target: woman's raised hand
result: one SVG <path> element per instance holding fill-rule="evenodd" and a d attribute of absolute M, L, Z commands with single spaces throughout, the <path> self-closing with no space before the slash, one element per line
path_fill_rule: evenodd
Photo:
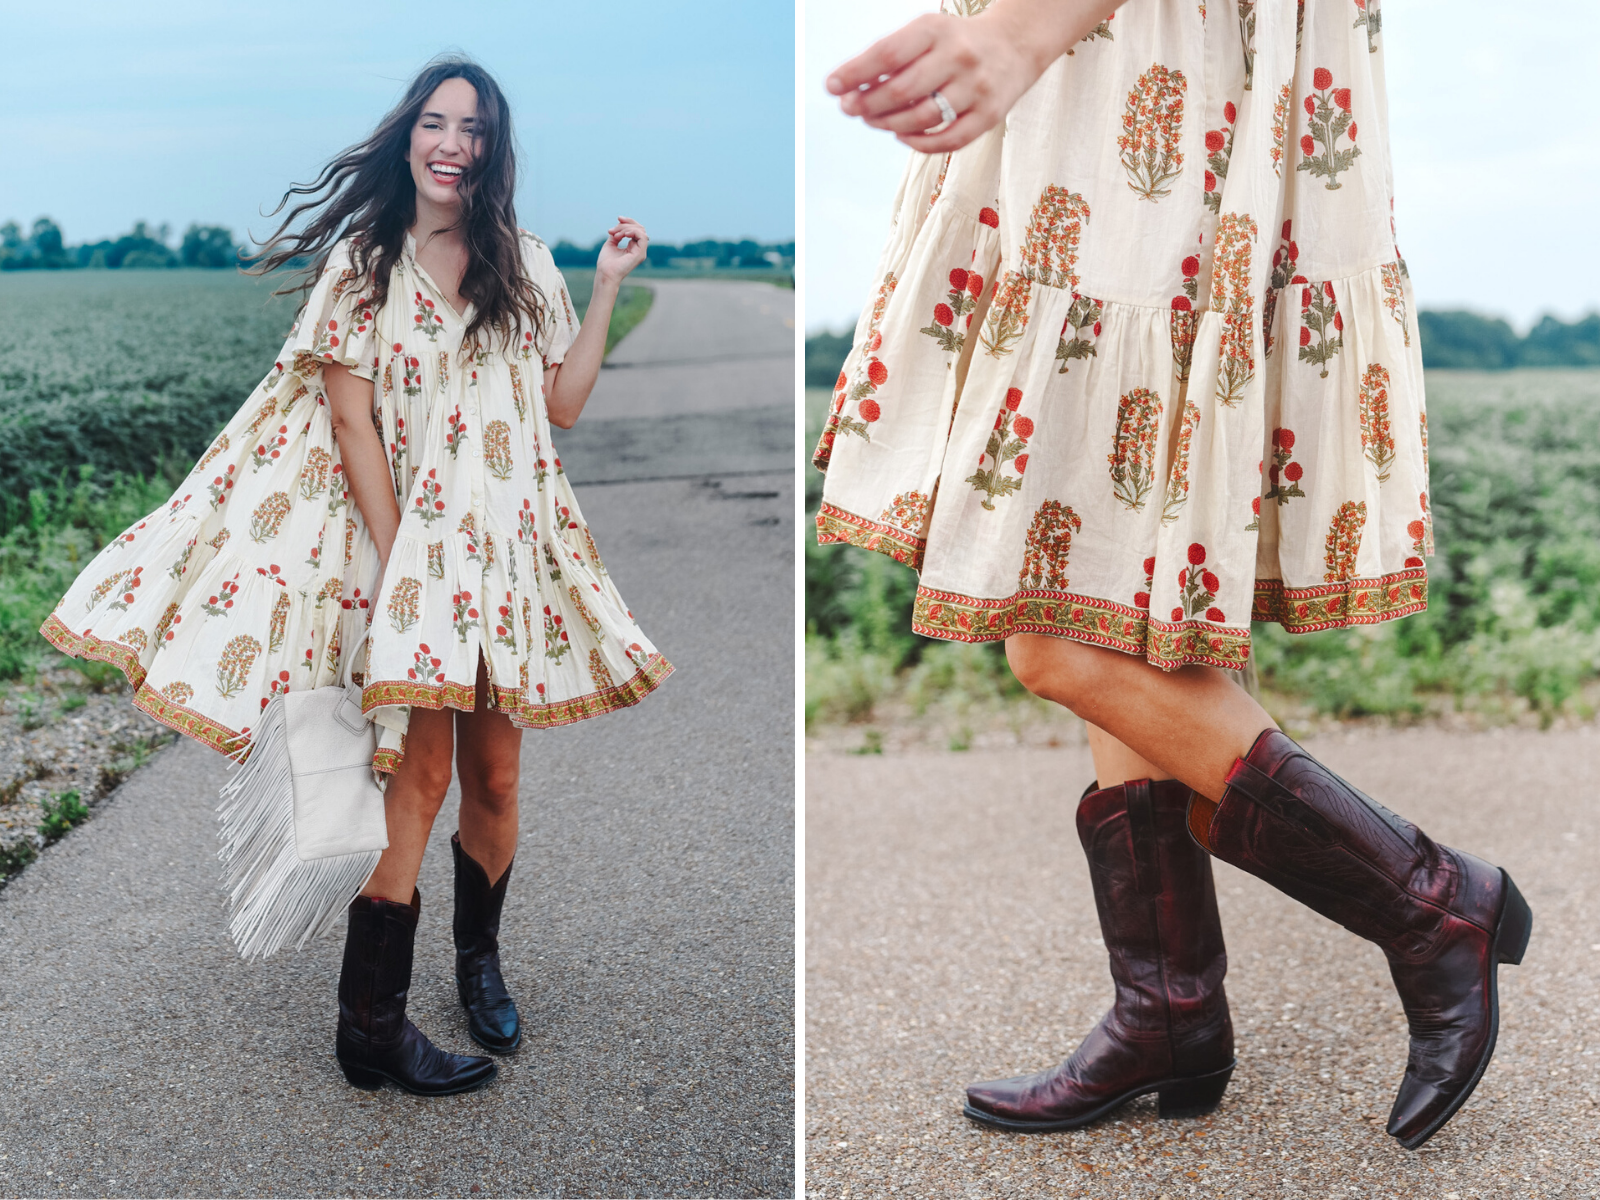
<path fill-rule="evenodd" d="M 648 245 L 648 236 L 642 225 L 630 218 L 619 216 L 618 223 L 608 230 L 606 242 L 600 249 L 596 266 L 597 276 L 620 281 L 644 260 Z M 625 240 L 629 243 L 625 248 L 622 244 Z"/>
<path fill-rule="evenodd" d="M 1123 0 L 995 0 L 985 11 L 969 19 L 936 13 L 917 18 L 836 69 L 827 80 L 827 90 L 838 97 L 844 114 L 861 117 L 869 126 L 892 131 L 901 142 L 924 154 L 958 150 L 998 124 L 1046 67 L 1117 8 Z M 931 94 L 938 90 L 958 117 L 943 128 L 941 110 Z"/>

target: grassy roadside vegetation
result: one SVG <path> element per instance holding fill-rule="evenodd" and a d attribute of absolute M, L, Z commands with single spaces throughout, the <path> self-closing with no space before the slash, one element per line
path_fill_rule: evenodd
<path fill-rule="evenodd" d="M 1498 372 L 1440 370 L 1428 372 L 1432 502 L 1438 553 L 1430 562 L 1430 607 L 1426 613 L 1381 625 L 1290 637 L 1275 625 L 1255 625 L 1254 645 L 1264 700 L 1279 719 L 1375 717 L 1403 720 L 1457 714 L 1486 723 L 1591 718 L 1600 684 L 1600 370 L 1524 369 Z M 850 547 L 820 547 L 806 538 L 806 726 L 815 733 L 854 722 L 870 751 L 885 713 L 920 715 L 938 707 L 1036 706 L 1014 683 L 997 648 L 935 643 L 908 632 L 915 574 L 883 557 Z M 807 433 L 813 444 L 830 394 L 816 387 L 807 391 Z M 813 515 L 821 494 L 821 476 L 807 468 L 807 508 Z"/>
<path fill-rule="evenodd" d="M 31 677 L 41 665 L 62 660 L 37 634 L 37 628 L 79 571 L 107 541 L 165 501 L 194 461 L 269 368 L 298 307 L 298 299 L 271 297 L 272 286 L 228 271 L 178 270 L 156 271 L 14 272 L 0 276 L 0 327 L 8 332 L 0 354 L 0 681 Z M 608 350 L 647 315 L 653 296 L 649 286 L 624 286 L 608 329 Z M 592 268 L 565 271 L 575 308 L 584 313 L 592 290 Z M 113 686 L 120 676 L 106 665 L 70 660 L 91 687 Z"/>

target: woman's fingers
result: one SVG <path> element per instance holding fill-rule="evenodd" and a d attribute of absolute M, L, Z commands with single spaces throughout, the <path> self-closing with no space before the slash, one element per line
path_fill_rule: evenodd
<path fill-rule="evenodd" d="M 956 73 L 952 57 L 937 48 L 920 57 L 886 81 L 865 92 L 852 93 L 845 98 L 853 103 L 849 115 L 861 117 L 870 124 L 875 120 L 914 107 L 927 98 L 936 89 L 943 89 L 950 85 Z"/>
<path fill-rule="evenodd" d="M 907 108 L 865 121 L 868 126 L 900 134 L 919 134 L 933 129 L 944 122 L 944 115 L 931 95 L 924 96 L 921 101 Z M 968 111 L 971 105 L 970 88 L 958 80 L 939 90 L 947 103 L 960 115 Z"/>
<path fill-rule="evenodd" d="M 851 106 L 851 94 L 863 86 L 876 83 L 885 76 L 893 75 L 927 52 L 935 43 L 939 23 L 947 18 L 929 15 L 917 19 L 876 42 L 861 54 L 843 64 L 828 76 L 826 85 L 830 93 L 844 97 L 845 110 L 852 115 L 856 115 Z"/>
<path fill-rule="evenodd" d="M 898 140 L 913 150 L 927 154 L 944 153 L 961 149 L 997 123 L 997 118 L 972 111 L 962 115 L 947 128 L 936 133 L 898 133 Z"/>

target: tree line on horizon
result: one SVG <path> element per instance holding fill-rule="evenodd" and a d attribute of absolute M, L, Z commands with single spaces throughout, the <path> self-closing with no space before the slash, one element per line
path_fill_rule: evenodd
<path fill-rule="evenodd" d="M 67 246 L 61 228 L 50 218 L 42 215 L 27 232 L 14 220 L 0 224 L 0 270 L 125 269 L 159 269 L 180 267 L 222 268 L 249 264 L 253 256 L 250 247 L 237 243 L 229 227 L 191 223 L 175 248 L 171 243 L 170 225 L 136 221 L 131 231 L 116 238 Z M 747 240 L 704 240 L 685 244 L 651 243 L 648 252 L 649 266 L 662 269 L 751 267 L 792 270 L 795 258 L 795 241 L 768 244 Z M 551 249 L 558 267 L 594 267 L 603 239 L 591 247 L 580 247 L 563 238 Z"/>

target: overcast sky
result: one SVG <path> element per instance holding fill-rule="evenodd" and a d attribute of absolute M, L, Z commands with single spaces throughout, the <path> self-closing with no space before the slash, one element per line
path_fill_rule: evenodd
<path fill-rule="evenodd" d="M 1382 10 L 1391 111 L 1398 238 L 1423 307 L 1464 307 L 1509 318 L 1520 330 L 1546 311 L 1570 319 L 1600 306 L 1600 107 L 1593 98 L 1600 30 L 1600 6 L 1589 0 L 1552 0 L 1529 10 L 1480 0 L 1385 0 Z M 887 228 L 888 211 L 907 152 L 888 136 L 844 119 L 821 86 L 828 70 L 917 13 L 936 9 L 935 0 L 806 0 L 802 91 L 805 98 L 807 329 L 852 323 L 872 285 L 871 275 Z"/>
<path fill-rule="evenodd" d="M 7 168 L 0 176 L 0 220 L 52 216 L 72 243 L 116 236 L 141 217 L 180 230 L 194 220 L 265 232 L 260 207 L 272 208 L 291 182 L 308 179 L 332 154 L 367 135 L 423 62 L 444 49 L 464 49 L 490 70 L 510 97 L 523 154 L 518 219 L 542 237 L 592 243 L 620 212 L 642 220 L 656 239 L 675 242 L 705 237 L 785 240 L 794 236 L 794 20 L 789 4 L 699 0 L 690 6 L 625 0 L 601 4 L 533 0 L 382 3 L 363 7 L 298 0 L 137 4 L 75 1 L 7 5 L 4 18 L 5 68 L 0 85 L 8 131 Z"/>

